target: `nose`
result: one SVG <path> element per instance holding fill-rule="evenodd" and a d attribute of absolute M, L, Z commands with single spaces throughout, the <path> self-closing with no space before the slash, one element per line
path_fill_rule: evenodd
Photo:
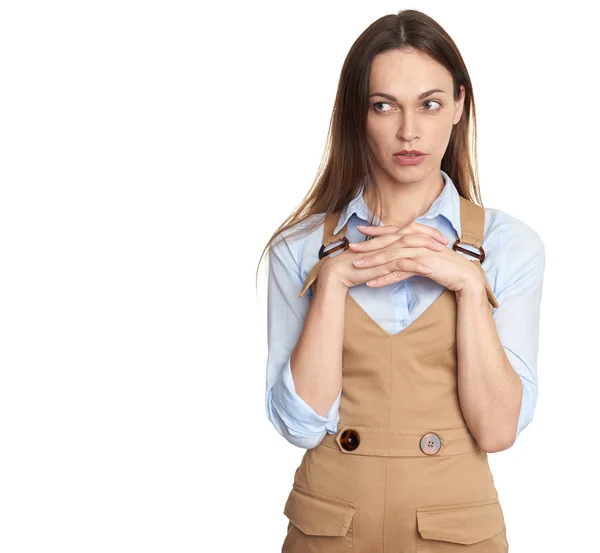
<path fill-rule="evenodd" d="M 397 132 L 397 137 L 403 142 L 409 143 L 418 138 L 417 133 L 417 120 L 416 115 L 410 114 L 405 114 Z"/>

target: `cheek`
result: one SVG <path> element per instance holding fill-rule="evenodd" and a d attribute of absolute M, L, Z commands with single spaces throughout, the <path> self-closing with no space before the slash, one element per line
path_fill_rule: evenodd
<path fill-rule="evenodd" d="M 441 153 L 445 152 L 453 129 L 451 120 L 449 123 L 444 122 L 437 125 L 433 128 L 429 134 L 431 138 L 432 142 L 432 148 L 436 150 Z"/>
<path fill-rule="evenodd" d="M 380 120 L 375 120 L 368 118 L 366 126 L 367 140 L 372 149 L 379 150 L 383 150 L 386 148 L 386 144 L 393 138 L 393 130 L 389 124 L 386 125 L 384 121 Z"/>

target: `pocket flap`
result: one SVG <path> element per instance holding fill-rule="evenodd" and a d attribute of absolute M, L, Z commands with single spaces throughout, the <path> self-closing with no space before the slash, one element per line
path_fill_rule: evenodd
<path fill-rule="evenodd" d="M 289 496 L 284 509 L 284 513 L 292 523 L 304 533 L 310 535 L 344 536 L 347 532 L 357 507 L 350 503 L 311 492 L 294 486 Z"/>
<path fill-rule="evenodd" d="M 492 537 L 504 530 L 505 526 L 503 514 L 498 499 L 491 499 L 477 502 L 440 506 L 422 507 L 416 509 L 418 530 L 421 537 L 425 539 L 431 539 L 464 544 L 473 544 Z"/>

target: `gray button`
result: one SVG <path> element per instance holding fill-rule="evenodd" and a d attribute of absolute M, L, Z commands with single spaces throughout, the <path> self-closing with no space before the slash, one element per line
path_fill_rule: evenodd
<path fill-rule="evenodd" d="M 422 452 L 428 455 L 432 455 L 437 453 L 441 447 L 441 441 L 438 435 L 434 433 L 430 433 L 423 435 L 420 441 L 420 448 Z"/>
<path fill-rule="evenodd" d="M 407 319 L 401 319 L 401 321 L 400 322 L 403 327 L 407 325 Z"/>

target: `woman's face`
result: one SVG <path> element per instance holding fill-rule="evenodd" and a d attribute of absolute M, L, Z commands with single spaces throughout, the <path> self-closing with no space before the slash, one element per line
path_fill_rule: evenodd
<path fill-rule="evenodd" d="M 453 125 L 459 121 L 462 113 L 464 100 L 464 86 L 460 87 L 461 97 L 456 103 L 453 98 L 453 83 L 451 75 L 443 66 L 415 50 L 410 51 L 392 50 L 377 55 L 372 62 L 369 85 L 369 107 L 367 121 L 367 137 L 370 150 L 375 160 L 376 178 L 394 182 L 421 182 L 434 171 L 438 172 L 449 141 Z M 399 160 L 407 159 L 394 155 L 402 149 L 422 151 L 424 155 L 419 164 L 400 164 Z M 441 90 L 419 97 L 433 89 Z"/>

